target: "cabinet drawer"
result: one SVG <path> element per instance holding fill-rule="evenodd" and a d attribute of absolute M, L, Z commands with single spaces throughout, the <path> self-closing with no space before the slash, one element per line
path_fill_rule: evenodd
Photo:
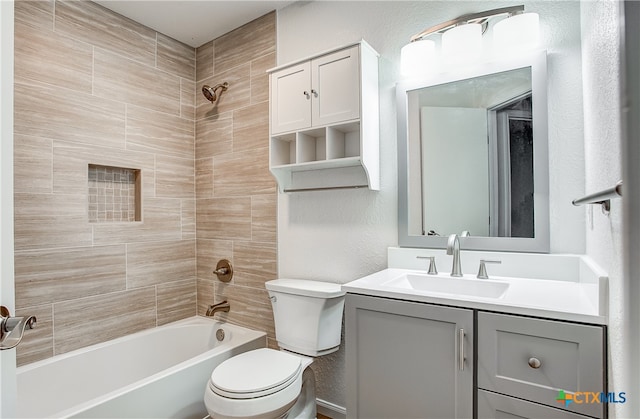
<path fill-rule="evenodd" d="M 593 394 L 605 391 L 604 384 L 604 332 L 603 327 L 480 312 L 478 316 L 478 388 L 489 390 L 595 417 L 604 417 L 604 404 L 595 401 Z M 578 393 L 575 402 L 561 403 L 557 401 L 561 389 L 567 394 Z"/>
<path fill-rule="evenodd" d="M 493 419 L 497 418 L 506 419 L 520 419 L 524 418 L 539 419 L 589 419 L 589 417 L 574 413 L 523 400 L 518 399 L 482 390 L 478 390 L 478 419 Z"/>

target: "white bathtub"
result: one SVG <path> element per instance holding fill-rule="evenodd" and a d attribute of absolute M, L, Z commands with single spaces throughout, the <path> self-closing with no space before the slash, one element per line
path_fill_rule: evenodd
<path fill-rule="evenodd" d="M 203 419 L 207 414 L 203 400 L 205 386 L 214 367 L 231 356 L 266 345 L 266 334 L 202 317 L 195 317 L 88 347 L 17 368 L 18 401 L 17 410 L 19 418 L 194 418 Z M 225 339 L 220 343 L 215 336 L 218 329 L 224 329 Z"/>

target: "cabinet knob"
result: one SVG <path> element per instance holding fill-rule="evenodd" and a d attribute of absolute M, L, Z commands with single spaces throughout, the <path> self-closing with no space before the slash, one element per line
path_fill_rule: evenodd
<path fill-rule="evenodd" d="M 538 359 L 533 357 L 529 359 L 528 364 L 531 368 L 536 369 L 540 368 L 541 364 L 541 361 Z"/>
<path fill-rule="evenodd" d="M 303 91 L 303 93 L 306 97 L 308 100 L 310 97 L 310 95 L 308 91 Z"/>
<path fill-rule="evenodd" d="M 311 92 L 315 97 L 318 97 L 318 92 L 314 89 L 312 89 Z"/>

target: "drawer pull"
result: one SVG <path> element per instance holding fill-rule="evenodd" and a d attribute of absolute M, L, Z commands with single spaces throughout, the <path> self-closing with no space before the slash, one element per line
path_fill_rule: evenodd
<path fill-rule="evenodd" d="M 541 361 L 538 359 L 533 357 L 529 359 L 528 364 L 531 368 L 536 369 L 540 368 L 541 364 Z"/>

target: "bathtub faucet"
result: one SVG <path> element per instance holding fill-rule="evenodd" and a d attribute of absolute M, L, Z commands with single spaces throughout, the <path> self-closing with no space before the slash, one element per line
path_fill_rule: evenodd
<path fill-rule="evenodd" d="M 212 316 L 217 312 L 229 312 L 230 310 L 230 305 L 225 299 L 224 301 L 217 304 L 210 305 L 206 313 L 206 316 Z"/>

